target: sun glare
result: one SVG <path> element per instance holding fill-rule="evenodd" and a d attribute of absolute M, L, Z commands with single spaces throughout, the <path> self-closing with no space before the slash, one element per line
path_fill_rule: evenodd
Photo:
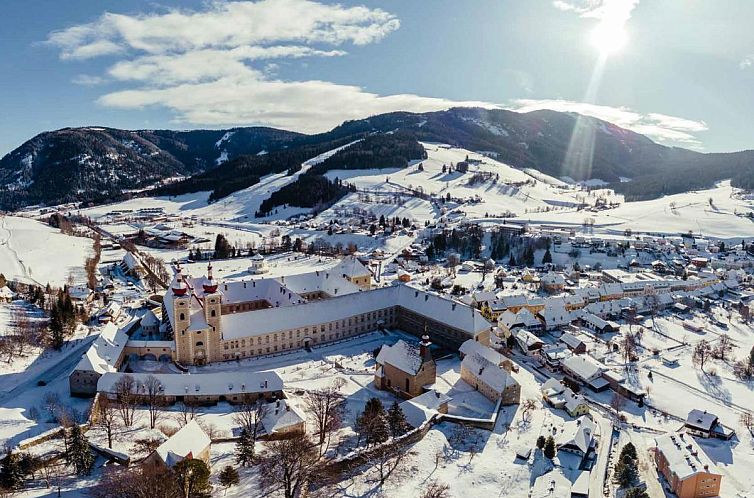
<path fill-rule="evenodd" d="M 625 29 L 620 25 L 616 23 L 602 23 L 595 27 L 591 34 L 591 42 L 603 55 L 607 55 L 615 53 L 622 49 L 626 45 L 628 38 Z"/>

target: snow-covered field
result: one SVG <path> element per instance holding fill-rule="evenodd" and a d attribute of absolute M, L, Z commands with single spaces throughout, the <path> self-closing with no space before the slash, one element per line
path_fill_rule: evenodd
<path fill-rule="evenodd" d="M 49 283 L 54 286 L 63 287 L 71 274 L 77 282 L 85 279 L 83 264 L 92 251 L 92 239 L 63 235 L 59 230 L 32 219 L 13 216 L 0 216 L 0 271 L 7 279 L 42 285 Z"/>
<path fill-rule="evenodd" d="M 648 201 L 624 203 L 622 197 L 600 187 L 599 181 L 589 186 L 598 190 L 586 191 L 583 185 L 571 183 L 531 170 L 520 170 L 472 151 L 431 143 L 424 143 L 429 158 L 421 162 L 421 170 L 416 162 L 402 169 L 331 170 L 325 176 L 347 181 L 356 185 L 360 192 L 351 194 L 317 217 L 322 221 L 336 219 L 339 213 L 362 209 L 377 215 L 407 217 L 419 223 L 438 221 L 442 215 L 436 203 L 411 196 L 409 189 L 418 189 L 437 198 L 448 196 L 466 199 L 479 198 L 481 202 L 466 203 L 457 208 L 458 214 L 470 220 L 513 214 L 518 220 L 536 224 L 559 225 L 581 228 L 587 218 L 593 221 L 593 233 L 618 234 L 630 229 L 634 232 L 676 234 L 691 231 L 713 237 L 734 240 L 752 234 L 754 222 L 736 213 L 749 213 L 754 207 L 751 196 L 731 187 L 727 180 L 710 189 L 668 196 Z M 258 184 L 234 193 L 212 204 L 207 203 L 208 191 L 168 198 L 138 198 L 119 203 L 82 210 L 83 214 L 96 218 L 116 209 L 164 208 L 164 213 L 213 222 L 232 221 L 259 232 L 259 223 L 305 214 L 307 209 L 282 206 L 274 216 L 258 220 L 253 217 L 262 201 L 283 186 L 293 181 L 309 167 L 335 150 L 306 162 L 301 171 L 291 176 L 280 174 L 267 176 Z M 592 211 L 577 208 L 582 202 L 592 206 L 598 198 L 621 204 L 615 209 Z M 468 157 L 481 162 L 470 165 L 467 174 L 456 171 L 443 173 L 443 167 L 463 161 Z M 480 173 L 493 175 L 496 179 L 470 183 L 471 178 Z M 401 200 L 397 203 L 389 201 L 396 198 Z"/>

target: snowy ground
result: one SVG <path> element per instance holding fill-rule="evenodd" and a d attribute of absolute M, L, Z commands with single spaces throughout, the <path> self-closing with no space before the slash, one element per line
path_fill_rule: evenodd
<path fill-rule="evenodd" d="M 92 239 L 63 235 L 60 231 L 40 222 L 31 219 L 12 216 L 0 216 L 0 271 L 10 280 L 17 280 L 44 286 L 48 283 L 59 288 L 67 282 L 69 275 L 73 275 L 74 281 L 79 282 L 85 280 L 83 265 L 85 260 L 91 253 Z"/>

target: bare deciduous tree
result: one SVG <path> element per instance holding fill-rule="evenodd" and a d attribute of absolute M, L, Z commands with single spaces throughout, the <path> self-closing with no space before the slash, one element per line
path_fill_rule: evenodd
<path fill-rule="evenodd" d="M 709 358 L 711 357 L 712 349 L 708 342 L 704 338 L 695 345 L 692 355 L 692 359 L 694 364 L 698 365 L 702 372 L 704 373 L 704 367 Z"/>
<path fill-rule="evenodd" d="M 112 449 L 112 444 L 114 432 L 117 427 L 117 416 L 118 412 L 117 407 L 112 401 L 105 396 L 101 396 L 98 401 L 96 417 L 97 425 L 104 429 L 107 435 L 108 441 L 108 448 Z"/>
<path fill-rule="evenodd" d="M 307 392 L 305 396 L 305 402 L 308 412 L 314 417 L 318 439 L 319 452 L 320 456 L 328 450 L 332 435 L 336 431 L 341 427 L 344 405 L 344 399 L 336 386 L 332 386 L 321 390 Z"/>
<path fill-rule="evenodd" d="M 132 375 L 124 375 L 114 385 L 118 409 L 123 425 L 130 428 L 134 422 L 136 406 L 138 401 L 137 388 L 137 383 Z"/>
<path fill-rule="evenodd" d="M 155 428 L 158 420 L 163 413 L 162 408 L 166 405 L 164 397 L 164 389 L 160 381 L 154 375 L 149 375 L 139 387 L 139 391 L 143 399 L 146 404 L 149 415 L 151 429 Z"/>
<path fill-rule="evenodd" d="M 522 410 L 522 417 L 525 422 L 528 422 L 530 419 L 531 413 L 537 409 L 537 402 L 533 399 L 527 399 L 521 404 Z"/>
<path fill-rule="evenodd" d="M 431 481 L 423 491 L 420 495 L 420 498 L 449 498 L 449 486 L 445 484 L 438 481 Z"/>
<path fill-rule="evenodd" d="M 263 489 L 270 490 L 282 486 L 285 498 L 293 498 L 299 494 L 303 486 L 310 477 L 318 459 L 316 447 L 305 434 L 296 434 L 288 439 L 272 441 L 267 444 L 267 449 L 262 456 L 259 473 L 261 477 L 260 484 Z"/>

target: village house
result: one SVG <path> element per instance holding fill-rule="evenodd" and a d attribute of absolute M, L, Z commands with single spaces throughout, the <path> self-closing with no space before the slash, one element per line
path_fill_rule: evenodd
<path fill-rule="evenodd" d="M 394 345 L 383 345 L 376 359 L 375 375 L 374 379 L 375 385 L 379 389 L 396 391 L 399 395 L 409 398 L 419 396 L 434 385 L 436 377 L 436 365 L 431 355 L 429 337 L 424 335 L 418 349 L 414 345 L 402 340 L 397 341 Z"/>
<path fill-rule="evenodd" d="M 573 355 L 561 361 L 561 368 L 564 374 L 572 380 L 578 383 L 585 385 L 598 392 L 606 389 L 610 386 L 608 382 L 602 375 L 606 367 L 588 355 Z"/>
<path fill-rule="evenodd" d="M 684 427 L 688 433 L 699 437 L 708 438 L 715 438 L 727 440 L 731 439 L 736 434 L 733 430 L 726 427 L 721 424 L 717 416 L 704 410 L 692 409 L 689 413 L 685 422 Z"/>
<path fill-rule="evenodd" d="M 491 363 L 501 367 L 508 361 L 503 355 L 492 349 L 480 343 L 480 342 L 469 339 L 463 343 L 459 349 L 459 353 L 462 360 L 467 355 L 479 354 Z"/>
<path fill-rule="evenodd" d="M 505 311 L 500 317 L 498 321 L 498 325 L 505 334 L 509 335 L 514 328 L 522 328 L 535 333 L 541 332 L 543 328 L 542 322 L 527 308 L 523 308 L 515 313 L 509 310 Z"/>
<path fill-rule="evenodd" d="M 572 319 L 572 315 L 570 311 L 567 310 L 563 302 L 551 303 L 553 304 L 548 303 L 545 308 L 537 313 L 537 317 L 543 324 L 544 330 L 549 331 L 560 329 L 571 323 Z"/>
<path fill-rule="evenodd" d="M 564 291 L 565 285 L 565 278 L 561 275 L 553 272 L 549 272 L 541 278 L 540 283 L 542 290 L 550 294 L 556 294 Z"/>
<path fill-rule="evenodd" d="M 594 450 L 596 442 L 595 435 L 596 424 L 589 415 L 584 415 L 575 420 L 565 422 L 561 431 L 556 441 L 556 446 L 559 452 L 564 452 L 576 455 L 580 457 L 582 461 Z"/>
<path fill-rule="evenodd" d="M 210 452 L 211 442 L 210 438 L 199 425 L 195 418 L 177 432 L 153 451 L 144 461 L 144 465 L 171 468 L 184 459 L 197 459 L 203 461 L 208 467 L 210 464 Z"/>
<path fill-rule="evenodd" d="M 108 323 L 102 329 L 99 335 L 83 355 L 69 377 L 69 391 L 72 396 L 94 396 L 97 391 L 97 384 L 103 374 L 110 372 L 116 372 L 123 360 L 125 352 L 125 348 L 128 338 L 125 328 L 120 328 L 112 323 Z"/>
<path fill-rule="evenodd" d="M 576 394 L 569 388 L 565 387 L 561 382 L 554 378 L 550 378 L 542 385 L 541 390 L 544 401 L 554 408 L 563 409 L 573 417 L 580 417 L 589 413 L 589 406 L 584 397 Z"/>
<path fill-rule="evenodd" d="M 656 438 L 654 451 L 655 461 L 659 472 L 665 479 L 673 492 L 679 498 L 706 498 L 719 496 L 722 475 L 715 464 L 710 458 L 699 446 L 692 436 L 681 433 L 671 433 Z"/>
<path fill-rule="evenodd" d="M 273 438 L 280 437 L 284 437 L 296 433 L 302 433 L 306 432 L 305 415 L 302 413 L 286 399 L 279 399 L 264 404 L 263 413 L 261 424 L 266 435 Z"/>
<path fill-rule="evenodd" d="M 484 395 L 493 402 L 500 400 L 502 405 L 518 404 L 520 400 L 521 385 L 514 379 L 510 373 L 491 362 L 481 355 L 477 354 L 472 354 L 464 357 L 461 364 L 461 379 Z"/>
<path fill-rule="evenodd" d="M 568 332 L 565 332 L 560 336 L 559 341 L 566 345 L 567 348 L 575 354 L 582 354 L 586 353 L 588 349 L 588 345 L 584 338 L 580 337 Z"/>
<path fill-rule="evenodd" d="M 0 302 L 12 302 L 16 297 L 16 293 L 11 290 L 7 285 L 0 288 Z"/>

